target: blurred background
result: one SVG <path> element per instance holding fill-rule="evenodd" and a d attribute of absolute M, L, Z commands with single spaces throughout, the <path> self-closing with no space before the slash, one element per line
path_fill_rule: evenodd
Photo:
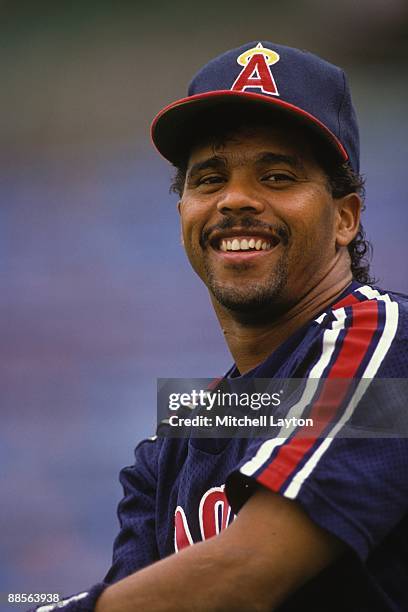
<path fill-rule="evenodd" d="M 113 539 L 117 531 L 116 506 L 122 494 L 117 478 L 120 467 L 132 463 L 135 442 L 154 432 L 156 377 L 209 377 L 222 374 L 231 363 L 205 290 L 191 272 L 180 247 L 175 195 L 169 195 L 171 168 L 151 149 L 149 123 L 158 109 L 184 94 L 188 81 L 201 65 L 228 48 L 263 39 L 308 49 L 344 67 L 349 74 L 361 126 L 363 171 L 367 179 L 366 230 L 375 247 L 373 270 L 383 287 L 407 292 L 407 234 L 406 119 L 408 39 L 408 4 L 403 0 L 344 0 L 340 3 L 313 0 L 206 2 L 57 1 L 0 1 L 0 362 L 0 494 L 0 592 L 77 592 L 101 579 L 109 567 Z"/>

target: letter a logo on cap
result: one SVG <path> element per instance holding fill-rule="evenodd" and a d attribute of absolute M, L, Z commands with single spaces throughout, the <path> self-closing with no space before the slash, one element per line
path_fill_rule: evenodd
<path fill-rule="evenodd" d="M 275 51 L 263 47 L 260 41 L 257 46 L 246 51 L 237 57 L 237 63 L 243 67 L 230 89 L 234 91 L 244 91 L 249 88 L 253 88 L 260 89 L 263 93 L 272 95 L 279 96 L 276 84 L 273 76 L 269 67 L 279 61 L 280 57 Z"/>

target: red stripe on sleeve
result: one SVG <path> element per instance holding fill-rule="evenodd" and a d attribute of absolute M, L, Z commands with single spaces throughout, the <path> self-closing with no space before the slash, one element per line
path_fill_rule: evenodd
<path fill-rule="evenodd" d="M 340 351 L 328 374 L 327 379 L 331 380 L 340 379 L 337 384 L 329 383 L 324 383 L 319 397 L 313 406 L 309 416 L 314 419 L 315 424 L 312 430 L 304 427 L 299 429 L 287 444 L 280 447 L 274 459 L 257 478 L 260 483 L 277 492 L 288 478 L 297 468 L 305 456 L 315 443 L 319 436 L 334 418 L 345 397 L 355 375 L 369 348 L 378 324 L 378 301 L 374 301 L 359 302 L 359 305 L 352 308 L 353 314 L 352 325 L 348 328 Z"/>

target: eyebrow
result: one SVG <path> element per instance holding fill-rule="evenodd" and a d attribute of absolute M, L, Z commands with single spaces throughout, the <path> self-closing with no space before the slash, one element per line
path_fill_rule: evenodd
<path fill-rule="evenodd" d="M 290 166 L 299 170 L 304 170 L 304 165 L 300 158 L 296 155 L 278 154 L 280 153 L 264 152 L 266 153 L 261 153 L 255 161 L 255 163 L 260 164 L 267 164 L 282 163 Z"/>
<path fill-rule="evenodd" d="M 251 161 L 257 165 L 264 165 L 282 163 L 292 167 L 298 170 L 304 170 L 304 165 L 298 156 L 269 152 L 262 152 Z M 187 175 L 190 178 L 202 171 L 212 169 L 227 168 L 227 161 L 225 157 L 215 155 L 196 163 L 188 170 Z"/>
<path fill-rule="evenodd" d="M 221 167 L 226 167 L 227 165 L 226 159 L 220 156 L 213 156 L 209 158 L 197 163 L 193 164 L 191 168 L 188 170 L 187 175 L 188 177 L 192 177 L 201 171 L 211 169 L 217 169 Z"/>

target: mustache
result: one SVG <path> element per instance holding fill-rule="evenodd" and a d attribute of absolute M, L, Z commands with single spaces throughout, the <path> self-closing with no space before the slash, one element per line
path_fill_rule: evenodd
<path fill-rule="evenodd" d="M 216 231 L 221 231 L 230 230 L 239 231 L 247 229 L 260 229 L 266 232 L 276 235 L 285 246 L 288 244 L 290 235 L 289 229 L 284 223 L 268 224 L 252 217 L 253 216 L 243 216 L 237 224 L 237 217 L 227 217 L 229 216 L 223 218 L 220 222 L 211 226 L 203 231 L 200 237 L 200 245 L 203 249 L 208 245 L 211 235 Z"/>

